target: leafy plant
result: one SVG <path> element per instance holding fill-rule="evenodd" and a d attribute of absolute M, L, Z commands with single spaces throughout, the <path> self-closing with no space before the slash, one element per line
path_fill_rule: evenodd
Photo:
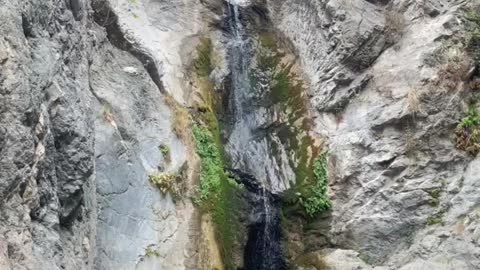
<path fill-rule="evenodd" d="M 221 180 L 224 176 L 223 165 L 219 148 L 216 144 L 211 131 L 204 127 L 195 124 L 192 129 L 197 153 L 201 159 L 200 186 L 199 192 L 201 200 L 206 200 L 214 193 L 218 192 Z"/>
<path fill-rule="evenodd" d="M 209 125 L 203 126 L 197 123 L 193 125 L 192 130 L 197 154 L 201 157 L 200 172 L 200 179 L 198 195 L 194 200 L 198 204 L 205 210 L 211 212 L 220 244 L 222 256 L 228 269 L 234 269 L 233 263 L 231 258 L 235 241 L 235 228 L 236 224 L 234 214 L 235 208 L 237 204 L 235 195 L 235 191 L 241 187 L 237 183 L 233 184 L 227 175 L 224 170 L 223 150 L 219 138 L 218 124 L 212 112 L 208 112 L 202 117 Z"/>
<path fill-rule="evenodd" d="M 467 111 L 467 115 L 461 119 L 459 125 L 458 123 L 458 128 L 472 128 L 480 124 L 480 116 L 474 105 L 470 105 Z"/>
<path fill-rule="evenodd" d="M 327 188 L 328 184 L 327 173 L 327 169 L 326 162 L 327 154 L 328 153 L 324 152 L 314 161 L 313 166 L 313 172 L 316 182 L 306 193 L 302 194 L 302 198 L 300 201 L 304 208 L 307 214 L 312 217 L 316 214 L 322 211 L 329 209 L 331 205 L 327 195 Z"/>
<path fill-rule="evenodd" d="M 464 150 L 476 156 L 480 151 L 480 116 L 474 104 L 471 104 L 468 109 L 466 116 L 462 118 L 457 126 L 456 131 L 456 147 L 460 149 Z"/>

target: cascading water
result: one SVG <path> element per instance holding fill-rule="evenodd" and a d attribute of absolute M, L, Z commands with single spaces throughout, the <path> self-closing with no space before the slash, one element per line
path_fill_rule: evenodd
<path fill-rule="evenodd" d="M 258 128 L 259 123 L 257 114 L 251 104 L 254 103 L 255 93 L 250 81 L 252 48 L 251 41 L 247 34 L 246 28 L 242 22 L 239 4 L 227 2 L 227 22 L 229 31 L 228 44 L 229 65 L 231 72 L 231 85 L 229 102 L 230 110 L 233 115 L 231 132 L 225 150 L 231 161 L 231 166 L 246 175 L 250 175 L 249 179 L 257 183 L 249 189 L 252 199 L 253 210 L 250 219 L 248 240 L 245 250 L 245 269 L 250 270 L 276 270 L 283 269 L 284 264 L 281 250 L 279 220 L 279 215 L 275 195 L 271 193 L 273 186 L 280 186 L 278 179 L 275 175 L 275 171 L 270 169 L 267 161 L 269 153 L 266 138 L 256 135 L 254 130 Z"/>

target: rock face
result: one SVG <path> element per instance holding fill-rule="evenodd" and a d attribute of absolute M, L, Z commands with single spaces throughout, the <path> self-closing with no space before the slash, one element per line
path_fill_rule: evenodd
<path fill-rule="evenodd" d="M 0 57 L 1 120 L 0 151 L 0 194 L 1 200 L 0 239 L 2 250 L 1 264 L 3 269 L 92 269 L 96 210 L 93 123 L 88 74 L 88 54 L 92 48 L 86 20 L 81 18 L 80 13 L 86 11 L 84 2 L 76 1 L 74 13 L 64 1 L 2 1 L 0 9 L 1 20 Z"/>
<path fill-rule="evenodd" d="M 117 0 L 0 0 L 0 270 L 167 269 L 209 269 L 221 267 L 210 217 L 201 215 L 190 201 L 197 172 L 192 145 L 175 134 L 175 100 L 186 106 L 194 97 L 187 77 L 198 35 L 209 31 L 216 49 L 226 54 L 222 25 L 224 2 L 217 0 Z M 444 0 L 257 0 L 231 0 L 248 11 L 241 20 L 269 21 L 295 54 L 308 88 L 308 93 L 315 130 L 325 141 L 330 154 L 330 194 L 332 209 L 313 222 L 294 227 L 287 239 L 294 243 L 286 249 L 288 260 L 308 269 L 327 267 L 334 269 L 478 269 L 480 265 L 480 159 L 455 148 L 454 129 L 464 110 L 465 91 L 462 82 L 454 81 L 455 89 L 446 90 L 435 82 L 442 67 L 431 63 L 434 55 L 462 32 L 460 12 L 463 7 L 476 1 Z M 154 173 L 169 173 L 182 178 L 181 199 L 163 194 L 147 179 Z M 230 72 L 227 62 L 210 75 L 218 85 Z M 260 127 L 275 118 L 269 110 L 258 110 Z M 286 189 L 293 172 L 288 172 L 282 179 L 279 191 Z M 272 167 L 287 167 L 270 163 L 271 173 L 279 172 Z"/>
<path fill-rule="evenodd" d="M 461 5 L 454 1 L 424 1 L 420 7 L 413 1 L 390 1 L 389 11 L 378 1 L 304 1 L 287 1 L 268 1 L 268 7 L 275 24 L 298 52 L 305 74 L 310 80 L 311 101 L 316 115 L 316 131 L 327 138 L 330 155 L 330 187 L 333 208 L 328 223 L 323 225 L 330 246 L 359 251 L 362 259 L 371 264 L 383 265 L 389 269 L 421 269 L 426 266 L 438 269 L 476 269 L 480 264 L 478 236 L 478 205 L 480 198 L 470 192 L 477 187 L 478 175 L 471 174 L 479 161 L 454 148 L 454 127 L 461 116 L 462 91 L 447 92 L 432 84 L 439 68 L 427 65 L 425 59 L 442 45 L 441 39 L 447 39 L 460 30 L 457 10 Z M 311 251 L 320 247 L 312 239 L 314 228 L 305 231 L 304 248 Z M 333 269 L 355 269 L 332 264 Z M 443 221 L 431 226 L 434 217 L 438 217 Z"/>
<path fill-rule="evenodd" d="M 195 249 L 200 219 L 189 200 L 174 202 L 171 196 L 164 196 L 148 180 L 148 174 L 166 171 L 180 175 L 185 182 L 191 181 L 191 168 L 186 167 L 187 149 L 173 132 L 171 120 L 173 116 L 165 102 L 165 96 L 155 72 L 147 63 L 151 58 L 112 25 L 97 25 L 89 1 L 78 0 L 64 1 L 2 1 L 0 11 L 1 16 L 0 61 L 1 116 L 0 129 L 0 196 L 1 200 L 0 237 L 0 269 L 149 269 L 153 267 L 165 269 L 194 269 L 198 253 Z M 160 149 L 161 144 L 169 148 L 168 158 Z M 93 1 L 93 7 L 98 7 L 100 1 Z"/>

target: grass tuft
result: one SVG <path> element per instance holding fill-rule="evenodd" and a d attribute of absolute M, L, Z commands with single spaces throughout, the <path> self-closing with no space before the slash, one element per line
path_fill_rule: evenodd
<path fill-rule="evenodd" d="M 148 175 L 149 182 L 151 183 L 159 189 L 162 194 L 166 194 L 169 193 L 177 199 L 180 195 L 180 191 L 178 183 L 182 180 L 180 178 L 178 175 L 167 173 L 155 173 Z"/>

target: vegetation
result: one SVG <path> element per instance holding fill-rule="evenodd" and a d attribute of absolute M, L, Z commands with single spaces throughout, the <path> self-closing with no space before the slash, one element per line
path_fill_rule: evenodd
<path fill-rule="evenodd" d="M 480 151 L 480 116 L 476 108 L 475 104 L 470 104 L 466 115 L 462 118 L 457 126 L 456 131 L 456 147 L 460 149 L 468 152 L 473 155 L 477 155 Z"/>
<path fill-rule="evenodd" d="M 430 226 L 431 225 L 439 224 L 443 224 L 443 221 L 442 216 L 439 212 L 439 214 L 436 214 L 431 216 L 427 218 L 427 220 L 426 224 Z"/>
<path fill-rule="evenodd" d="M 197 154 L 200 156 L 201 160 L 200 185 L 199 194 L 201 200 L 206 200 L 214 194 L 218 193 L 219 191 L 221 181 L 224 176 L 223 162 L 221 157 L 220 150 L 214 139 L 212 132 L 206 128 L 195 124 L 193 127 L 193 134 L 195 142 Z"/>
<path fill-rule="evenodd" d="M 402 13 L 401 13 L 397 11 L 389 10 L 385 12 L 385 28 L 384 30 L 386 42 L 387 44 L 391 45 L 398 41 L 401 37 L 402 36 L 405 29 L 405 19 Z"/>
<path fill-rule="evenodd" d="M 480 60 L 480 5 L 467 10 L 465 17 L 466 21 L 466 43 L 467 49 L 472 56 L 478 61 Z"/>
<path fill-rule="evenodd" d="M 220 138 L 220 133 L 219 122 L 216 116 L 214 108 L 215 104 L 215 96 L 212 94 L 213 88 L 212 84 L 208 77 L 214 68 L 214 62 L 212 59 L 214 54 L 212 44 L 209 39 L 203 38 L 197 48 L 197 58 L 193 61 L 194 69 L 203 104 L 199 105 L 195 121 L 192 125 L 192 132 L 195 145 L 196 151 L 200 158 L 200 175 L 198 193 L 194 200 L 203 210 L 211 213 L 215 227 L 216 237 L 219 244 L 226 269 L 235 269 L 232 259 L 237 229 L 236 230 L 237 223 L 234 215 L 236 207 L 239 203 L 235 194 L 239 186 L 230 180 L 224 169 L 225 165 L 223 147 Z"/>
<path fill-rule="evenodd" d="M 182 106 L 176 102 L 172 96 L 165 94 L 165 103 L 171 108 L 172 112 L 172 128 L 176 135 L 181 139 L 186 140 L 189 135 L 189 121 L 190 115 L 187 109 Z"/>
<path fill-rule="evenodd" d="M 150 174 L 148 177 L 149 181 L 158 188 L 161 192 L 163 194 L 171 193 L 174 197 L 178 197 L 180 195 L 180 191 L 178 187 L 178 181 L 180 180 L 178 176 L 173 174 L 167 173 L 153 173 L 155 174 Z"/>
<path fill-rule="evenodd" d="M 269 33 L 262 33 L 259 37 L 259 47 L 257 50 L 257 54 L 256 61 L 258 68 L 263 74 L 267 74 L 267 79 L 270 84 L 270 96 L 272 101 L 276 104 L 283 103 L 288 106 L 293 106 L 296 108 L 305 108 L 305 97 L 303 96 L 304 88 L 302 81 L 298 77 L 292 70 L 293 64 L 288 64 L 282 63 L 282 59 L 286 54 L 279 52 L 273 34 Z"/>
<path fill-rule="evenodd" d="M 269 98 L 286 117 L 286 121 L 271 131 L 279 137 L 282 145 L 286 146 L 291 157 L 290 164 L 295 173 L 295 181 L 291 189 L 284 194 L 284 201 L 289 205 L 299 205 L 301 210 L 311 217 L 331 206 L 326 194 L 327 187 L 326 166 L 326 153 L 320 154 L 314 138 L 310 136 L 308 132 L 311 128 L 312 123 L 308 118 L 307 102 L 303 83 L 293 71 L 293 64 L 284 62 L 285 54 L 278 49 L 277 41 L 272 33 L 265 32 L 258 35 L 258 47 L 256 53 L 256 66 L 258 70 L 254 76 L 254 82 L 261 80 L 269 82 Z M 279 147 L 278 142 L 271 142 L 272 153 L 276 156 Z"/>
<path fill-rule="evenodd" d="M 110 123 L 114 122 L 113 112 L 112 111 L 112 107 L 108 104 L 104 103 L 106 104 L 103 104 L 101 109 L 101 113 L 105 121 L 108 121 L 106 122 Z"/>
<path fill-rule="evenodd" d="M 438 80 L 440 84 L 444 86 L 449 90 L 454 90 L 459 82 L 464 80 L 466 74 L 471 65 L 470 57 L 466 54 L 465 49 L 462 45 L 453 45 L 444 51 L 443 64 L 440 69 L 438 75 Z"/>
<path fill-rule="evenodd" d="M 315 184 L 309 188 L 309 189 L 302 193 L 300 201 L 304 208 L 306 213 L 311 217 L 315 216 L 319 212 L 329 209 L 331 205 L 327 195 L 327 187 L 328 183 L 327 174 L 326 157 L 328 153 L 324 152 L 320 156 L 316 158 L 313 164 L 313 171 L 315 182 Z"/>
<path fill-rule="evenodd" d="M 440 199 L 439 201 L 442 191 L 444 191 L 440 188 L 435 188 L 433 189 L 425 191 L 430 195 L 430 197 L 429 202 L 428 202 L 430 206 L 435 207 L 436 207 L 439 205 Z"/>
<path fill-rule="evenodd" d="M 165 144 L 161 144 L 159 147 L 159 149 L 162 154 L 167 161 L 171 160 L 170 159 L 170 150 L 169 146 Z"/>
<path fill-rule="evenodd" d="M 410 88 L 409 92 L 408 90 L 407 98 L 408 110 L 414 115 L 420 111 L 420 100 L 418 96 L 418 92 L 416 88 Z"/>
<path fill-rule="evenodd" d="M 148 257 L 159 257 L 160 255 L 160 254 L 159 250 L 158 250 L 154 248 L 149 246 L 150 247 L 145 248 L 145 255 Z"/>
<path fill-rule="evenodd" d="M 212 59 L 213 48 L 211 40 L 207 38 L 201 38 L 200 43 L 197 47 L 197 56 L 195 60 L 194 61 L 193 65 L 197 74 L 198 75 L 202 77 L 208 77 L 213 70 L 214 67 Z"/>

